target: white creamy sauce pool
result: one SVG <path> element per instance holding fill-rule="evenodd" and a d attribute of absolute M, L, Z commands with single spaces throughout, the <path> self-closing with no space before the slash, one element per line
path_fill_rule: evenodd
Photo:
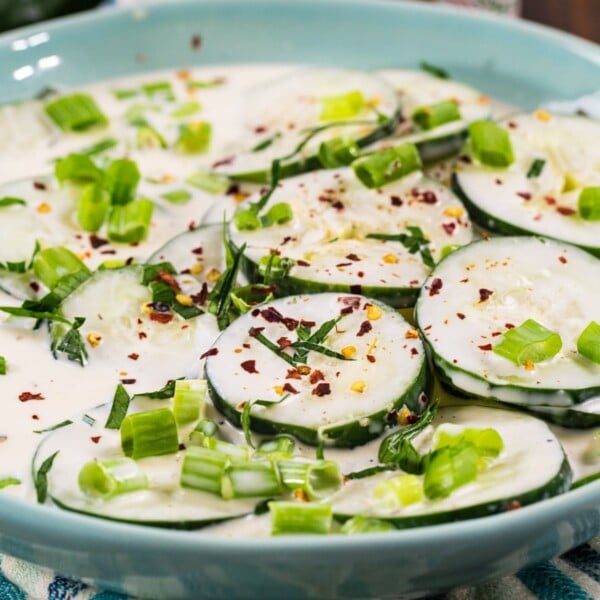
<path fill-rule="evenodd" d="M 174 236 L 204 221 L 217 222 L 257 186 L 244 183 L 226 193 L 210 193 L 187 182 L 194 173 L 209 171 L 242 146 L 249 148 L 264 139 L 267 133 L 247 130 L 247 99 L 267 82 L 292 71 L 297 67 L 265 65 L 255 66 L 240 65 L 153 73 L 96 84 L 85 88 L 111 122 L 108 127 L 78 134 L 64 134 L 44 115 L 42 102 L 0 107 L 0 197 L 21 196 L 37 211 L 32 222 L 43 218 L 44 210 L 37 210 L 41 205 L 71 202 L 69 185 L 61 189 L 52 178 L 53 161 L 111 137 L 119 143 L 102 155 L 113 159 L 126 157 L 136 161 L 142 175 L 137 194 L 157 203 L 148 239 L 139 244 L 94 243 L 88 234 L 77 230 L 75 218 L 67 217 L 59 229 L 50 227 L 47 245 L 66 245 L 93 270 L 105 260 L 132 259 L 143 262 Z M 85 368 L 64 359 L 55 360 L 50 351 L 50 339 L 45 326 L 33 331 L 31 319 L 13 319 L 0 312 L 0 354 L 7 360 L 7 374 L 0 377 L 0 478 L 15 477 L 23 483 L 7 487 L 0 493 L 35 502 L 35 491 L 30 473 L 33 454 L 44 434 L 38 432 L 68 419 L 79 419 L 86 411 L 112 400 L 116 384 L 123 380 L 129 393 L 158 390 L 167 380 L 183 376 L 202 376 L 201 354 L 209 348 L 219 332 L 209 314 L 198 319 L 194 344 L 186 344 L 178 355 L 139 362 L 130 355 L 143 353 L 143 341 L 103 359 L 88 345 L 89 361 Z M 181 122 L 202 120 L 212 124 L 212 141 L 208 151 L 201 154 L 177 154 L 169 150 L 137 148 L 137 129 L 128 123 L 138 110 L 149 125 L 160 131 L 170 147 L 176 139 Z M 339 461 L 344 473 L 375 464 L 379 440 L 350 451 L 327 450 L 327 458 Z M 219 535 L 257 536 L 269 534 L 268 517 L 262 516 L 213 526 L 212 531 Z M 139 92 L 134 97 L 118 100 L 113 91 L 139 89 L 144 83 L 168 80 L 176 97 L 175 101 Z M 184 205 L 169 204 L 161 195 L 184 188 L 193 197 Z M 198 102 L 198 110 L 182 119 L 174 118 L 172 112 L 192 102 Z M 21 301 L 0 290 L 0 305 L 20 306 Z M 433 177 L 446 180 L 449 172 L 443 164 L 433 169 Z M 240 434 L 221 418 L 226 435 L 240 439 Z M 501 103 L 491 105 L 493 114 L 505 114 L 510 109 Z M 0 223 L 0 238 L 15 234 Z M 32 244 L 16 235 L 14 246 Z M 314 448 L 299 448 L 302 454 L 314 456 Z M 590 432 L 579 433 L 582 439 L 592 437 Z M 22 289 L 34 296 L 25 284 Z M 106 238 L 105 229 L 97 237 Z"/>

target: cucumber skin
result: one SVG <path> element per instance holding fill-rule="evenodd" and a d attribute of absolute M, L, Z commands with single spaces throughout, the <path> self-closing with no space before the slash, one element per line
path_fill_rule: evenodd
<path fill-rule="evenodd" d="M 257 433 L 269 435 L 275 435 L 283 433 L 290 434 L 308 445 L 317 446 L 321 443 L 346 448 L 350 448 L 364 444 L 380 436 L 385 428 L 389 426 L 385 416 L 392 410 L 401 408 L 405 404 L 412 411 L 418 414 L 423 413 L 424 407 L 419 400 L 421 394 L 429 392 L 431 379 L 428 377 L 427 366 L 425 359 L 417 376 L 403 395 L 396 399 L 389 408 L 364 417 L 358 420 L 320 429 L 315 429 L 291 424 L 272 421 L 256 416 L 250 415 L 250 428 Z M 241 428 L 241 413 L 222 398 L 213 385 L 205 369 L 204 376 L 207 382 L 208 392 L 216 408 L 236 427 Z M 367 426 L 359 425 L 363 418 L 368 418 L 369 422 Z"/>
<path fill-rule="evenodd" d="M 464 146 L 464 142 L 468 135 L 466 127 L 463 131 L 446 135 L 440 138 L 434 138 L 421 141 L 415 143 L 419 152 L 422 161 L 427 167 L 439 161 L 444 160 L 458 154 Z M 402 138 L 398 138 L 398 142 L 402 143 Z"/>
<path fill-rule="evenodd" d="M 572 245 L 586 251 L 596 257 L 600 259 L 600 247 L 591 247 L 582 245 L 578 245 L 573 242 L 566 241 L 559 238 L 554 238 L 531 231 L 499 219 L 484 211 L 475 204 L 465 192 L 460 184 L 458 175 L 455 172 L 452 176 L 451 189 L 457 195 L 464 205 L 468 212 L 471 219 L 480 226 L 487 230 L 504 235 L 522 235 L 538 237 L 545 237 L 566 244 Z"/>
<path fill-rule="evenodd" d="M 375 518 L 389 522 L 399 529 L 421 526 L 433 525 L 466 519 L 483 517 L 498 513 L 505 512 L 512 509 L 512 504 L 518 502 L 520 507 L 540 501 L 565 492 L 571 489 L 572 471 L 566 457 L 564 457 L 560 470 L 550 481 L 540 487 L 511 498 L 507 498 L 450 511 L 405 517 L 388 517 L 377 515 L 369 515 Z M 343 522 L 355 516 L 334 512 L 334 518 L 338 521 Z"/>

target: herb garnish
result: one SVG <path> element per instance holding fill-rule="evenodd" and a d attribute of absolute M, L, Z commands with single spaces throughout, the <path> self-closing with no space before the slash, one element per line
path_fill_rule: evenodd
<path fill-rule="evenodd" d="M 6 359 L 4 356 L 0 356 L 0 375 L 6 375 L 7 371 L 7 364 Z"/>
<path fill-rule="evenodd" d="M 70 425 L 74 422 L 72 421 L 67 419 L 57 424 L 44 429 L 38 430 L 34 430 L 33 433 L 39 434 L 54 431 L 66 426 Z"/>
<path fill-rule="evenodd" d="M 13 485 L 20 485 L 21 481 L 19 479 L 12 477 L 3 477 L 5 478 L 0 478 L 0 490 L 6 487 Z"/>
<path fill-rule="evenodd" d="M 421 61 L 419 66 L 421 70 L 441 79 L 449 79 L 450 77 L 448 72 L 444 69 L 440 67 L 434 65 L 425 61 Z"/>
<path fill-rule="evenodd" d="M 109 416 L 105 424 L 105 428 L 109 429 L 118 430 L 121 426 L 121 424 L 127 413 L 130 401 L 130 397 L 122 384 L 118 384 L 115 391 Z"/>
<path fill-rule="evenodd" d="M 410 233 L 392 234 L 369 233 L 366 237 L 372 239 L 400 242 L 411 254 L 419 253 L 424 264 L 432 269 L 436 265 L 428 246 L 430 242 L 425 236 L 420 227 L 414 226 L 408 226 L 407 229 Z"/>
<path fill-rule="evenodd" d="M 526 175 L 528 179 L 535 178 L 540 176 L 545 166 L 546 162 L 544 159 L 535 159 L 532 164 Z"/>
<path fill-rule="evenodd" d="M 279 404 L 288 398 L 291 394 L 286 394 L 277 400 L 258 400 L 246 402 L 243 408 L 241 418 L 241 424 L 245 439 L 247 445 L 254 449 L 255 447 L 252 439 L 250 427 L 250 415 L 252 407 L 255 405 L 266 407 Z"/>
<path fill-rule="evenodd" d="M 34 482 L 38 503 L 45 503 L 47 496 L 47 475 L 50 470 L 56 457 L 59 453 L 58 450 L 44 460 L 34 477 Z"/>

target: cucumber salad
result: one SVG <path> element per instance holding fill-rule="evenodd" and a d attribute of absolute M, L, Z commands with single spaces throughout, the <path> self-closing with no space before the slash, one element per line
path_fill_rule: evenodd
<path fill-rule="evenodd" d="M 584 115 L 564 116 L 542 109 L 520 113 L 451 78 L 443 69 L 423 62 L 420 69 L 371 71 L 246 65 L 183 69 L 103 82 L 78 90 L 47 90 L 36 99 L 0 108 L 0 341 L 0 493 L 103 519 L 231 536 L 371 533 L 448 522 L 514 510 L 600 478 L 600 174 L 599 123 Z"/>

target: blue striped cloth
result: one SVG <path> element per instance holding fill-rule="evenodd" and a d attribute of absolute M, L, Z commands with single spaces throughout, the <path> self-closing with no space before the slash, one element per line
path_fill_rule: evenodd
<path fill-rule="evenodd" d="M 600 598 L 600 537 L 553 560 L 523 569 L 515 575 L 468 587 L 461 588 L 433 597 L 428 600 L 596 600 Z M 79 581 L 63 577 L 53 572 L 7 556 L 0 556 L 0 600 L 134 600 L 128 596 L 113 592 L 99 590 Z"/>

